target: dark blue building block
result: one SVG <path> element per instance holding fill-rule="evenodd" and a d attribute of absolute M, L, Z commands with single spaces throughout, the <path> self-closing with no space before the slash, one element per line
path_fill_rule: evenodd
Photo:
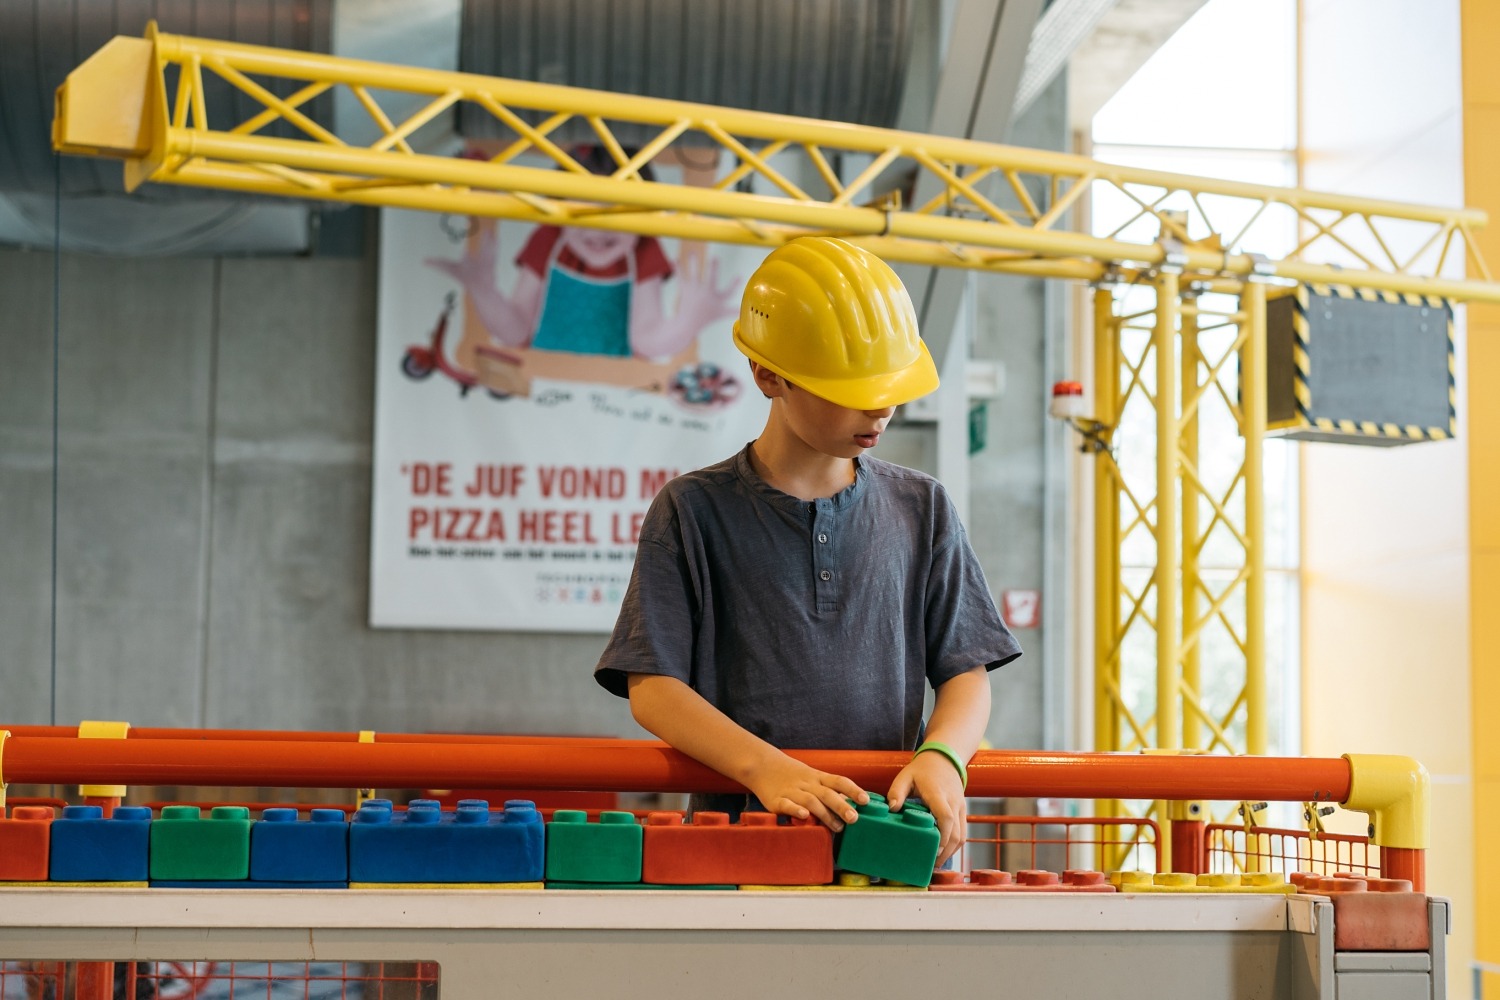
<path fill-rule="evenodd" d="M 88 881 L 95 882 L 128 881 L 139 882 L 147 880 L 151 809 L 138 806 L 121 806 L 114 809 L 111 818 L 103 818 L 101 807 L 94 805 L 71 805 L 64 807 L 62 816 L 52 820 L 49 874 L 50 881 Z"/>
<path fill-rule="evenodd" d="M 544 825 L 532 801 L 508 800 L 502 813 L 492 813 L 484 800 L 461 800 L 456 811 L 443 813 L 437 800 L 413 800 L 404 813 L 364 804 L 349 827 L 349 881 L 354 882 L 399 883 L 486 883 L 542 881 L 544 873 Z"/>
<path fill-rule="evenodd" d="M 250 860 L 250 879 L 255 882 L 312 883 L 345 882 L 348 877 L 348 824 L 343 810 L 326 808 L 312 810 L 309 821 L 300 821 L 295 808 L 267 808 L 251 829 Z"/>

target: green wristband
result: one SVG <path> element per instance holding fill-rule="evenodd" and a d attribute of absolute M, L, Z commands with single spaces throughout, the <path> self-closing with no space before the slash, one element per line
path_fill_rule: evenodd
<path fill-rule="evenodd" d="M 918 746 L 914 752 L 914 757 L 925 751 L 935 751 L 948 758 L 958 771 L 963 788 L 967 790 L 967 771 L 966 764 L 951 747 L 941 742 L 929 740 Z"/>

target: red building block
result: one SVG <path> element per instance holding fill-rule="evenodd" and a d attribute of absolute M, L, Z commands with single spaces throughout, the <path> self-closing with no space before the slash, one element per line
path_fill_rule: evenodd
<path fill-rule="evenodd" d="M 643 883 L 683 885 L 711 884 L 822 885 L 833 882 L 833 837 L 827 827 L 811 819 L 780 825 L 776 814 L 744 812 L 738 824 L 731 825 L 726 812 L 696 812 L 691 824 L 684 824 L 682 812 L 650 812 L 643 833 Z"/>
<path fill-rule="evenodd" d="M 966 881 L 963 874 L 955 871 L 936 871 L 928 890 L 952 892 L 1112 892 L 1116 891 L 1101 871 L 1069 870 L 1061 874 L 1046 870 L 1024 870 L 1014 874 L 1000 870 L 978 869 L 970 872 Z"/>
<path fill-rule="evenodd" d="M 1303 893 L 1328 896 L 1334 907 L 1334 946 L 1336 951 L 1428 951 L 1431 943 L 1427 895 L 1413 891 L 1410 880 L 1371 877 L 1340 873 L 1327 877 L 1304 873 L 1293 873 L 1291 880 Z"/>
<path fill-rule="evenodd" d="M 19 806 L 12 808 L 10 819 L 0 818 L 0 881 L 45 881 L 49 879 L 50 845 L 50 832 L 54 811 L 50 806 Z"/>

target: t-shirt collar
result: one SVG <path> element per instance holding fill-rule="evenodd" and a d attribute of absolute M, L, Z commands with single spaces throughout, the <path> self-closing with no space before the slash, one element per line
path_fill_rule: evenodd
<path fill-rule="evenodd" d="M 839 510 L 852 506 L 862 495 L 867 485 L 869 474 L 866 464 L 861 458 L 855 457 L 855 480 L 850 485 L 831 497 L 810 501 L 794 497 L 768 484 L 755 470 L 750 458 L 751 441 L 734 457 L 734 469 L 739 478 L 754 494 L 773 506 L 791 511 L 802 512 L 811 504 L 822 505 L 824 509 Z"/>

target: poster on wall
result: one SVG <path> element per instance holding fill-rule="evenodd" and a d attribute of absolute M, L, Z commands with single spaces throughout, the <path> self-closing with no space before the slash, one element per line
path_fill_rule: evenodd
<path fill-rule="evenodd" d="M 625 233 L 386 209 L 381 216 L 372 511 L 370 624 L 377 627 L 606 632 L 613 626 L 629 578 L 643 515 L 658 490 L 670 477 L 730 456 L 761 430 L 767 409 L 730 337 L 743 283 L 765 252 L 748 248 L 682 242 Z"/>

